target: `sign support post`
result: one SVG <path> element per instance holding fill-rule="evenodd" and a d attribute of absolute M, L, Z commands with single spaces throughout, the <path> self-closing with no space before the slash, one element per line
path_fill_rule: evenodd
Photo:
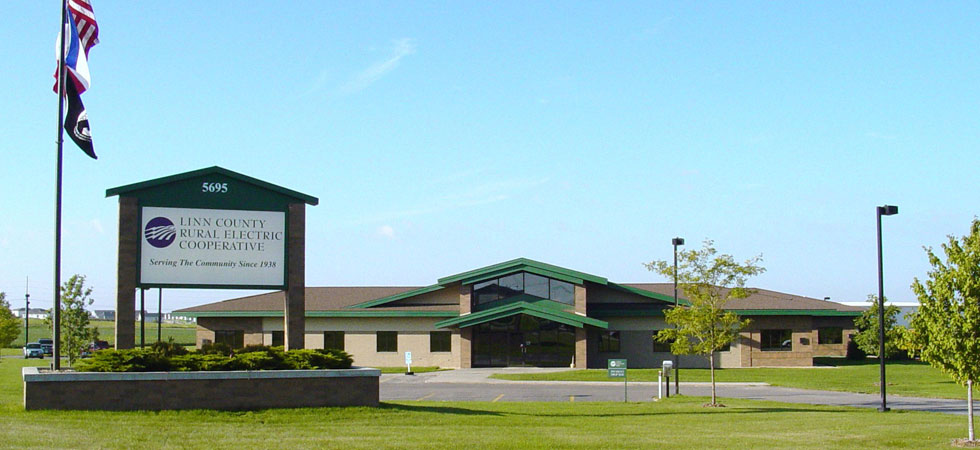
<path fill-rule="evenodd" d="M 612 378 L 616 378 L 620 377 L 624 379 L 624 403 L 628 401 L 628 392 L 627 369 L 627 359 L 609 359 L 607 362 L 608 377 Z"/>

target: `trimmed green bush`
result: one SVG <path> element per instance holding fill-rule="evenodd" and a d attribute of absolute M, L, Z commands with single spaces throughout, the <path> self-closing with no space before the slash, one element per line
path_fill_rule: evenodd
<path fill-rule="evenodd" d="M 164 344 L 143 349 L 115 350 L 104 350 L 94 353 L 92 357 L 82 361 L 76 366 L 77 371 L 94 372 L 139 372 L 162 371 L 217 371 L 240 370 L 288 370 L 311 369 L 345 369 L 351 367 L 353 360 L 351 356 L 343 351 L 331 349 L 284 351 L 282 347 L 251 346 L 236 352 L 229 350 L 229 354 L 223 354 L 223 348 L 212 348 L 188 353 L 183 347 L 178 350 L 173 346 Z"/>

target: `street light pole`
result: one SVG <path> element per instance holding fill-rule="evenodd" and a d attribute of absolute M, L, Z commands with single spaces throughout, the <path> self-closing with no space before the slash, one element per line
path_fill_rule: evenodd
<path fill-rule="evenodd" d="M 27 278 L 27 287 L 25 289 L 25 348 L 29 342 L 29 316 L 30 312 L 29 304 L 29 278 Z"/>
<path fill-rule="evenodd" d="M 885 357 L 884 304 L 883 281 L 882 247 L 881 228 L 881 218 L 883 215 L 890 216 L 898 213 L 898 206 L 885 205 L 876 207 L 877 217 L 877 239 L 878 261 L 878 309 L 879 331 L 879 350 L 878 355 L 880 367 L 880 383 L 881 405 L 878 410 L 881 412 L 889 411 L 886 400 L 886 380 Z"/>
<path fill-rule="evenodd" d="M 677 271 L 678 266 L 677 259 L 677 247 L 680 245 L 684 245 L 684 239 L 676 236 L 672 241 L 674 257 L 674 307 L 678 308 L 678 301 L 677 280 L 678 276 Z M 675 395 L 679 395 L 679 362 L 678 357 L 675 353 L 673 356 L 673 360 L 675 371 Z"/>

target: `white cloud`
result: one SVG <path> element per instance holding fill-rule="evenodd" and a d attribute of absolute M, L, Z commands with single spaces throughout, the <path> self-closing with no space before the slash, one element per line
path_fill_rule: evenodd
<path fill-rule="evenodd" d="M 409 38 L 403 38 L 394 41 L 391 55 L 384 59 L 373 64 L 364 70 L 357 74 L 346 84 L 340 90 L 342 94 L 350 94 L 358 92 L 366 88 L 386 75 L 393 70 L 398 67 L 402 58 L 415 53 L 416 46 L 413 40 Z"/>
<path fill-rule="evenodd" d="M 389 239 L 393 239 L 395 236 L 395 231 L 393 227 L 389 225 L 385 225 L 378 227 L 377 232 L 379 236 Z"/>

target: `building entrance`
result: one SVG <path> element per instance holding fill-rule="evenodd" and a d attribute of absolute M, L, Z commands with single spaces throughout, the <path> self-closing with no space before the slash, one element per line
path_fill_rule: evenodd
<path fill-rule="evenodd" d="M 567 367 L 571 364 L 575 350 L 575 327 L 527 315 L 516 315 L 473 326 L 473 367 L 497 367 L 520 366 L 547 367 Z"/>

